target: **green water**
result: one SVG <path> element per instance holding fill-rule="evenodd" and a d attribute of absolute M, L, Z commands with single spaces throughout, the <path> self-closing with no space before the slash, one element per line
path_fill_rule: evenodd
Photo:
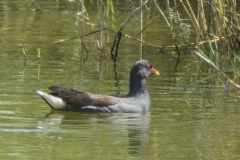
<path fill-rule="evenodd" d="M 18 0 L 12 1 L 1 1 L 0 16 L 0 96 L 0 159 L 115 159 L 240 159 L 240 130 L 239 126 L 240 120 L 240 115 L 238 91 L 232 87 L 230 97 L 223 98 L 222 91 L 225 82 L 216 77 L 209 80 L 204 78 L 218 73 L 190 53 L 183 52 L 176 72 L 175 70 L 176 54 L 174 49 L 167 49 L 165 54 L 160 54 L 157 48 L 144 45 L 144 58 L 150 60 L 152 65 L 160 71 L 160 76 L 150 76 L 147 81 L 147 85 L 152 101 L 152 107 L 151 112 L 145 115 L 139 114 L 96 114 L 65 112 L 53 112 L 43 100 L 33 92 L 34 88 L 48 92 L 47 86 L 55 85 L 72 88 L 98 94 L 126 94 L 128 90 L 128 78 L 131 67 L 139 58 L 139 42 L 129 39 L 120 45 L 118 62 L 115 71 L 109 53 L 115 34 L 111 32 L 104 32 L 105 39 L 103 52 L 97 46 L 101 42 L 100 33 L 93 34 L 83 39 L 88 52 L 81 47 L 81 39 L 79 38 L 55 44 L 54 41 L 80 36 L 75 24 L 75 15 L 78 11 L 77 2 L 59 1 L 35 0 L 23 1 Z M 148 29 L 144 40 L 154 42 L 159 45 L 172 45 L 172 37 L 167 27 L 163 21 L 153 22 L 160 27 Z M 132 8 L 126 1 L 116 1 L 115 7 L 116 15 L 116 27 L 118 29 Z M 90 18 L 89 23 L 95 23 L 98 27 L 97 5 L 86 2 L 86 9 Z M 139 23 L 137 16 L 124 31 L 134 36 L 139 30 L 135 29 Z M 85 24 L 83 33 L 89 33 L 100 28 Z M 189 40 L 195 36 L 191 31 L 192 27 L 188 27 Z M 27 61 L 24 60 L 22 48 L 27 53 Z M 37 56 L 38 47 L 41 52 L 41 61 Z M 105 22 L 111 28 L 111 19 Z M 164 9 L 164 2 L 161 9 Z"/>

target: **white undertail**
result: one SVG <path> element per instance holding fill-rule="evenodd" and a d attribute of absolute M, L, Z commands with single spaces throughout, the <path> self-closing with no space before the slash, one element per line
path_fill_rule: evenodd
<path fill-rule="evenodd" d="M 65 107 L 66 105 L 66 104 L 61 98 L 55 97 L 51 95 L 38 90 L 35 90 L 35 92 L 43 98 L 53 109 L 61 109 Z"/>

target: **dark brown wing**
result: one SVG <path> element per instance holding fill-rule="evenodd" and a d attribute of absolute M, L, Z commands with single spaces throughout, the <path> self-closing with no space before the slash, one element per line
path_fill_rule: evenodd
<path fill-rule="evenodd" d="M 113 105 L 119 102 L 120 100 L 119 98 L 111 96 L 103 95 L 94 95 L 84 92 L 79 91 L 72 89 L 62 88 L 55 86 L 48 87 L 52 92 L 48 94 L 61 98 L 65 103 L 66 101 L 66 105 L 63 109 L 63 110 L 80 111 L 97 111 L 101 112 L 103 108 L 108 106 Z"/>

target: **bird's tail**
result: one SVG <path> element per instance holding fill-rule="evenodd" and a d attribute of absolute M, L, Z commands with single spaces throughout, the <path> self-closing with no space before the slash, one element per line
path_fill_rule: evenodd
<path fill-rule="evenodd" d="M 37 90 L 33 90 L 40 96 L 41 96 L 42 99 L 47 103 L 48 103 L 51 108 L 55 110 L 59 110 L 64 109 L 64 108 L 66 105 L 66 104 L 61 98 L 53 96 L 44 92 Z"/>

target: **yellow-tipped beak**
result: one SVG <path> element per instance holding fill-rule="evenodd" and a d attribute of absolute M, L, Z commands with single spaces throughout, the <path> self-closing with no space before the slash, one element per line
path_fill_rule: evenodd
<path fill-rule="evenodd" d="M 158 75 L 159 75 L 161 74 L 157 71 L 153 74 Z"/>
<path fill-rule="evenodd" d="M 161 74 L 153 67 L 152 68 L 152 74 L 159 75 Z"/>

